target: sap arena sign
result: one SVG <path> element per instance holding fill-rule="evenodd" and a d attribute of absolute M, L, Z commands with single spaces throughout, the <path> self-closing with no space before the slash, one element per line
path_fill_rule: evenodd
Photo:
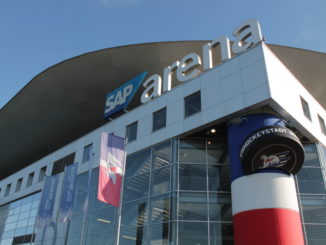
<path fill-rule="evenodd" d="M 184 56 L 181 60 L 177 60 L 163 69 L 163 78 L 157 74 L 153 74 L 143 82 L 144 90 L 141 96 L 141 103 L 145 103 L 162 94 L 163 93 L 172 89 L 172 74 L 175 72 L 176 77 L 179 82 L 184 82 L 197 76 L 203 71 L 209 70 L 213 68 L 213 57 L 212 53 L 213 49 L 219 46 L 221 53 L 221 59 L 218 63 L 225 61 L 231 58 L 231 49 L 234 54 L 238 54 L 245 51 L 254 45 L 263 41 L 260 26 L 257 20 L 249 19 L 236 28 L 233 33 L 236 39 L 232 41 L 232 47 L 230 40 L 225 36 L 221 36 L 214 40 L 202 46 L 203 55 L 202 59 L 197 53 L 191 53 Z M 144 72 L 107 95 L 105 105 L 104 119 L 126 108 L 129 104 L 140 85 L 145 77 L 147 73 Z"/>
<path fill-rule="evenodd" d="M 140 86 L 144 79 L 147 74 L 147 72 L 143 72 L 137 76 L 113 91 L 106 96 L 106 101 L 105 105 L 104 118 L 110 117 L 112 115 L 118 112 L 127 108 L 133 97 L 136 92 Z"/>
<path fill-rule="evenodd" d="M 176 77 L 179 82 L 184 82 L 199 75 L 201 71 L 198 69 L 201 65 L 204 71 L 206 71 L 213 68 L 212 49 L 219 45 L 221 53 L 221 62 L 231 58 L 231 48 L 233 53 L 238 54 L 248 49 L 253 45 L 263 41 L 260 25 L 258 21 L 253 19 L 249 19 L 236 28 L 232 34 L 237 38 L 233 42 L 232 46 L 230 49 L 230 40 L 225 36 L 221 36 L 214 40 L 202 46 L 203 56 L 202 60 L 198 54 L 194 53 L 187 54 L 179 62 L 178 60 L 174 62 L 169 66 L 165 67 L 163 71 L 163 78 L 157 74 L 150 76 L 142 85 L 146 88 L 141 96 L 141 103 L 145 103 L 167 91 L 171 90 L 171 83 L 172 85 L 171 77 L 173 72 L 176 72 Z"/>

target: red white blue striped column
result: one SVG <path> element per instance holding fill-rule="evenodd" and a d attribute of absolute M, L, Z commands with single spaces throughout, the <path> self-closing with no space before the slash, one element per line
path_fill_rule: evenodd
<path fill-rule="evenodd" d="M 273 115 L 267 114 L 253 114 L 242 118 L 242 122 L 237 124 L 230 124 L 228 127 L 228 137 L 231 167 L 231 175 L 232 207 L 234 227 L 234 235 L 235 245 L 304 245 L 304 241 L 299 210 L 296 190 L 293 175 L 287 172 L 297 172 L 298 168 L 294 171 L 286 171 L 283 169 L 289 169 L 287 161 L 297 157 L 290 154 L 287 149 L 273 155 L 266 154 L 266 144 L 260 143 L 265 150 L 264 155 L 258 156 L 261 161 L 260 166 L 251 172 L 244 167 L 240 155 L 240 151 L 243 151 L 251 142 L 272 134 L 276 132 L 281 134 L 286 131 L 284 122 Z M 273 144 L 279 145 L 272 139 Z"/>

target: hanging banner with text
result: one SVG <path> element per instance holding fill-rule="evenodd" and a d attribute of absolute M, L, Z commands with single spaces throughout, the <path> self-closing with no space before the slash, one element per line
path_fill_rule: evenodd
<path fill-rule="evenodd" d="M 61 199 L 59 209 L 59 214 L 60 212 L 59 218 L 59 222 L 65 222 L 69 221 L 72 214 L 72 210 L 74 198 L 75 189 L 76 185 L 76 178 L 78 166 L 78 162 L 70 165 L 66 166 L 65 171 L 62 190 Z"/>
<path fill-rule="evenodd" d="M 53 214 L 53 210 L 56 196 L 56 192 L 59 178 L 59 174 L 54 176 L 46 176 L 44 187 L 42 192 L 42 196 L 40 204 L 36 221 L 36 227 L 45 227 L 51 224 L 52 222 Z"/>

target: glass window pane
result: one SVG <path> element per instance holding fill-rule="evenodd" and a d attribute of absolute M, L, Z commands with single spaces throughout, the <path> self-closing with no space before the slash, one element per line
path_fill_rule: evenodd
<path fill-rule="evenodd" d="M 144 173 L 150 171 L 151 151 L 151 149 L 146 149 L 146 150 L 133 154 L 127 157 L 126 165 L 125 178 L 127 178 Z"/>
<path fill-rule="evenodd" d="M 150 203 L 151 211 L 151 222 L 154 223 L 168 222 L 170 218 L 170 195 L 161 195 L 163 196 L 159 196 L 151 198 L 151 205 Z"/>
<path fill-rule="evenodd" d="M 26 187 L 28 187 L 32 185 L 33 184 L 34 176 L 34 172 L 33 172 L 29 174 L 28 177 Z"/>
<path fill-rule="evenodd" d="M 20 191 L 22 184 L 23 178 L 19 178 L 21 179 L 18 179 L 16 186 L 15 192 L 16 192 Z"/>
<path fill-rule="evenodd" d="M 25 204 L 21 206 L 20 212 L 22 212 L 30 210 L 32 206 L 32 202 Z"/>
<path fill-rule="evenodd" d="M 209 191 L 215 191 L 230 192 L 231 183 L 230 182 L 230 166 L 228 165 L 208 165 L 208 169 L 209 187 Z"/>
<path fill-rule="evenodd" d="M 179 215 L 178 213 L 179 220 L 194 220 L 207 221 L 207 200 L 206 193 L 198 193 L 184 192 L 180 192 L 179 201 Z"/>
<path fill-rule="evenodd" d="M 200 91 L 197 92 L 188 96 L 184 98 L 185 112 L 185 117 L 191 116 L 192 115 L 196 113 L 201 111 L 201 96 Z"/>
<path fill-rule="evenodd" d="M 302 212 L 303 212 L 304 223 L 321 223 L 326 224 L 326 196 L 315 196 L 317 195 L 311 196 L 301 195 Z"/>
<path fill-rule="evenodd" d="M 16 201 L 9 204 L 9 208 L 12 209 L 13 208 L 20 207 L 22 203 L 22 199 L 17 201 Z"/>
<path fill-rule="evenodd" d="M 301 100 L 301 101 L 303 112 L 307 119 L 308 118 L 311 122 L 311 116 L 310 112 L 309 105 L 306 100 L 305 100 L 301 97 L 300 96 Z"/>
<path fill-rule="evenodd" d="M 30 217 L 35 217 L 37 215 L 38 209 L 39 208 L 33 208 L 35 209 L 31 209 L 30 213 Z"/>
<path fill-rule="evenodd" d="M 73 163 L 74 161 L 75 156 L 75 152 L 68 155 L 58 160 L 53 163 L 52 175 L 55 175 L 60 173 L 64 171 L 65 166 L 66 166 Z"/>
<path fill-rule="evenodd" d="M 80 236 L 82 231 L 83 221 L 83 215 L 76 215 L 72 216 L 69 226 L 69 233 L 68 235 L 69 237 Z"/>
<path fill-rule="evenodd" d="M 88 179 L 88 172 L 84 172 L 84 173 L 77 175 L 76 180 L 77 180 L 76 183 L 76 192 L 78 193 L 82 192 L 86 192 L 87 191 Z"/>
<path fill-rule="evenodd" d="M 113 230 L 115 222 L 114 223 L 115 213 L 115 208 L 111 207 L 109 207 L 100 209 L 90 212 L 88 233 L 96 232 L 100 232 L 104 231 Z"/>
<path fill-rule="evenodd" d="M 40 182 L 44 180 L 46 175 L 47 166 L 45 166 L 41 168 L 39 174 L 38 182 Z"/>
<path fill-rule="evenodd" d="M 180 190 L 198 190 L 205 191 L 207 190 L 206 171 L 206 165 L 192 164 L 191 165 L 187 164 L 180 164 L 179 169 L 179 186 Z"/>
<path fill-rule="evenodd" d="M 110 232 L 106 231 L 106 232 L 91 234 L 87 235 L 86 245 L 112 245 L 113 243 L 113 232 Z M 78 244 L 80 243 L 75 243 Z"/>
<path fill-rule="evenodd" d="M 17 222 L 17 227 L 16 228 L 26 227 L 28 224 L 28 217 L 27 219 L 19 220 L 19 222 Z"/>
<path fill-rule="evenodd" d="M 171 141 L 168 141 L 153 147 L 153 167 L 154 169 L 162 167 L 166 165 L 170 164 L 171 160 Z"/>
<path fill-rule="evenodd" d="M 179 162 L 184 163 L 206 163 L 206 142 L 203 140 L 183 139 L 180 140 L 179 157 Z"/>
<path fill-rule="evenodd" d="M 227 149 L 227 145 L 223 143 L 219 143 L 213 140 L 208 140 L 207 143 L 207 161 L 208 163 L 219 164 L 227 164 L 226 160 L 227 160 L 228 153 Z"/>
<path fill-rule="evenodd" d="M 232 216 L 231 199 L 231 195 L 229 194 L 224 194 L 210 193 L 209 196 L 209 214 L 210 218 L 208 218 L 212 221 L 232 221 Z"/>
<path fill-rule="evenodd" d="M 97 189 L 98 187 L 98 180 L 99 172 L 99 168 L 94 168 L 92 172 L 92 189 Z"/>
<path fill-rule="evenodd" d="M 78 213 L 83 212 L 83 208 L 87 194 L 85 191 L 84 193 L 82 193 L 75 195 L 74 201 L 73 204 L 73 213 Z"/>
<path fill-rule="evenodd" d="M 67 241 L 67 245 L 75 245 L 80 244 L 81 238 L 81 236 L 75 236 L 71 237 L 68 237 Z M 38 244 L 36 245 L 40 245 L 42 244 Z M 85 241 L 85 238 L 84 239 Z"/>
<path fill-rule="evenodd" d="M 142 199 L 144 200 L 139 200 L 134 202 L 130 202 L 125 204 L 123 204 L 122 209 L 121 228 L 125 228 L 127 226 L 142 226 L 146 224 L 147 224 L 148 214 L 148 206 L 147 199 Z"/>
<path fill-rule="evenodd" d="M 317 149 L 315 144 L 307 144 L 309 145 L 304 145 L 305 158 L 304 162 L 304 166 L 320 166 L 320 162 L 318 158 Z"/>
<path fill-rule="evenodd" d="M 305 225 L 306 234 L 307 240 L 309 245 L 325 245 L 326 243 L 326 225 Z"/>
<path fill-rule="evenodd" d="M 24 235 L 26 231 L 26 227 L 22 227 L 24 228 L 17 228 L 15 231 L 15 236 L 20 236 Z"/>
<path fill-rule="evenodd" d="M 15 229 L 17 224 L 18 223 L 15 222 L 11 223 L 7 223 L 5 227 L 4 231 L 7 231 Z"/>
<path fill-rule="evenodd" d="M 170 167 L 163 167 L 165 168 L 161 168 L 152 172 L 152 179 L 151 190 L 152 188 L 151 194 L 154 195 L 166 193 L 170 191 Z"/>
<path fill-rule="evenodd" d="M 119 245 L 146 245 L 147 243 L 147 238 L 146 240 L 147 234 L 147 228 L 143 226 L 138 226 L 140 227 L 131 227 L 127 229 L 122 229 L 121 232 Z"/>
<path fill-rule="evenodd" d="M 150 238 L 149 240 L 151 245 L 168 245 L 169 243 L 169 224 L 167 221 L 166 223 L 156 224 L 158 225 L 153 225 L 149 227 L 150 231 Z"/>
<path fill-rule="evenodd" d="M 232 245 L 234 244 L 233 235 L 233 224 L 231 223 L 211 223 L 210 226 L 210 244 L 213 245 Z"/>
<path fill-rule="evenodd" d="M 165 127 L 166 125 L 166 108 L 164 108 L 158 111 L 153 113 L 153 130 L 152 130 L 153 132 L 157 130 Z"/>
<path fill-rule="evenodd" d="M 6 219 L 4 219 L 2 220 L 6 222 L 5 223 L 9 224 L 8 223 L 16 222 L 18 219 L 18 215 L 17 214 L 15 215 L 10 216 Z"/>
<path fill-rule="evenodd" d="M 299 188 L 299 192 L 302 193 L 322 194 L 326 194 L 322 173 L 320 168 L 302 168 L 299 172 L 297 176 Z"/>
<path fill-rule="evenodd" d="M 326 134 L 326 130 L 325 123 L 324 119 L 319 115 L 318 114 L 318 118 L 320 126 L 321 132 L 324 134 Z"/>
<path fill-rule="evenodd" d="M 19 215 L 19 219 L 18 217 L 19 220 L 28 218 L 29 216 L 29 211 L 25 211 L 27 212 L 21 212 Z"/>
<path fill-rule="evenodd" d="M 7 184 L 5 191 L 4 197 L 5 195 L 5 197 L 9 195 L 11 187 L 11 184 Z"/>
<path fill-rule="evenodd" d="M 137 133 L 138 123 L 137 121 L 131 124 L 126 127 L 126 138 L 128 142 L 128 143 L 133 141 L 137 139 Z"/>
<path fill-rule="evenodd" d="M 126 179 L 124 182 L 123 202 L 125 202 L 139 199 L 148 196 L 149 190 L 149 173 L 147 173 L 132 178 Z"/>
<path fill-rule="evenodd" d="M 28 226 L 34 226 L 36 218 L 37 217 L 32 217 L 28 219 Z"/>
<path fill-rule="evenodd" d="M 179 230 L 178 235 L 179 233 L 178 245 L 207 245 L 208 243 L 208 223 L 204 222 L 179 222 Z"/>
<path fill-rule="evenodd" d="M 83 155 L 82 162 L 83 163 L 90 161 L 90 160 L 92 156 L 92 144 L 88 144 L 90 145 L 85 146 L 83 151 Z"/>

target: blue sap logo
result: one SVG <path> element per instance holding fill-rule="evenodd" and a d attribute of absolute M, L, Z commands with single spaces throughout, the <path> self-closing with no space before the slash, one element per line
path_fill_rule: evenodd
<path fill-rule="evenodd" d="M 128 107 L 128 106 L 132 99 L 142 82 L 144 78 L 147 74 L 147 72 L 143 72 L 134 78 L 113 91 L 106 96 L 106 101 L 105 105 L 104 118 L 106 118 Z"/>

